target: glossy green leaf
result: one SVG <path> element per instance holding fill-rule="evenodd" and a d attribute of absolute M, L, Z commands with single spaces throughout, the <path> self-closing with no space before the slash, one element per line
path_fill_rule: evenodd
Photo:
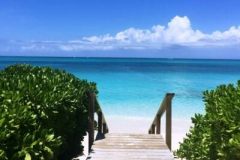
<path fill-rule="evenodd" d="M 25 158 L 25 160 L 31 160 L 31 155 L 28 153 L 26 153 Z"/>
<path fill-rule="evenodd" d="M 0 138 L 1 142 L 0 145 L 2 152 L 0 152 L 0 159 L 19 160 L 24 159 L 26 153 L 31 153 L 31 159 L 45 159 L 43 160 L 59 159 L 59 157 L 66 157 L 66 159 L 71 159 L 75 155 L 80 154 L 82 147 L 80 143 L 87 129 L 88 100 L 87 95 L 87 91 L 93 91 L 97 94 L 96 83 L 90 83 L 85 80 L 80 80 L 73 75 L 62 70 L 52 69 L 48 67 L 41 67 L 26 65 L 14 65 L 0 71 Z M 78 153 L 69 153 L 69 150 L 74 150 Z"/>

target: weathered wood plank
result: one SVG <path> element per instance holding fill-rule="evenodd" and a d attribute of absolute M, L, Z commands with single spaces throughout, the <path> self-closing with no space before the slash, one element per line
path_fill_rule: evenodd
<path fill-rule="evenodd" d="M 164 141 L 164 140 L 161 135 L 137 134 L 116 134 L 110 133 L 112 134 L 106 134 L 104 139 L 99 140 L 95 141 L 93 146 L 92 147 L 92 151 L 88 158 L 88 159 L 95 160 L 108 160 L 106 159 L 113 160 L 174 160 L 173 155 L 168 148 Z"/>

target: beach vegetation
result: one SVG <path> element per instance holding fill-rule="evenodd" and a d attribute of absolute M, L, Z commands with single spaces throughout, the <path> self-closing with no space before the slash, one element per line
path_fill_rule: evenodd
<path fill-rule="evenodd" d="M 218 86 L 215 90 L 205 91 L 203 95 L 203 99 L 205 103 L 205 114 L 196 114 L 192 119 L 193 127 L 191 127 L 189 132 L 184 139 L 182 143 L 180 143 L 180 147 L 175 153 L 179 158 L 183 158 L 189 160 L 214 160 L 218 159 L 227 160 L 240 160 L 240 81 L 238 81 L 237 85 L 230 84 L 228 85 L 222 85 Z"/>
<path fill-rule="evenodd" d="M 54 69 L 47 67 L 40 67 L 28 65 L 14 65 L 6 68 L 0 72 L 0 159 L 3 160 L 62 160 L 68 160 L 81 153 L 82 149 L 81 141 L 87 130 L 88 116 L 88 99 L 87 95 L 90 90 L 97 93 L 96 84 L 76 78 L 73 74 L 68 73 L 62 70 Z"/>

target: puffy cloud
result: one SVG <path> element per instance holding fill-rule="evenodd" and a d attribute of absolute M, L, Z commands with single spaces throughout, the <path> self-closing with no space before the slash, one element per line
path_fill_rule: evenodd
<path fill-rule="evenodd" d="M 178 44 L 187 43 L 191 43 L 196 42 L 203 38 L 205 36 L 202 32 L 198 30 L 194 30 L 191 28 L 191 24 L 189 19 L 186 16 L 184 17 L 175 16 L 168 24 L 168 28 L 164 31 L 165 41 L 167 43 L 174 43 Z"/>
<path fill-rule="evenodd" d="M 166 26 L 162 25 L 154 25 L 149 29 L 129 28 L 125 30 L 119 32 L 113 35 L 109 34 L 104 34 L 106 35 L 83 37 L 77 40 L 63 41 L 42 41 L 38 42 L 34 41 L 28 42 L 9 42 L 8 44 L 12 45 L 13 48 L 22 50 L 23 51 L 29 51 L 33 50 L 42 51 L 73 51 L 96 50 L 108 50 L 131 49 L 135 50 L 142 49 L 160 49 L 174 45 L 187 46 L 187 47 L 198 46 L 202 47 L 207 46 L 209 47 L 214 46 L 223 46 L 240 45 L 240 27 L 232 26 L 227 30 L 222 32 L 220 31 L 215 31 L 212 33 L 204 33 L 199 30 L 193 29 L 190 21 L 187 16 L 179 17 L 181 16 L 175 16 Z M 0 45 L 0 50 L 9 49 L 9 45 Z"/>
<path fill-rule="evenodd" d="M 136 44 L 147 43 L 145 42 L 154 43 L 175 44 L 189 43 L 198 41 L 199 40 L 204 37 L 204 34 L 198 30 L 192 30 L 190 21 L 187 16 L 183 17 L 176 16 L 169 22 L 167 27 L 160 25 L 156 25 L 154 26 L 150 29 L 142 29 L 130 28 L 120 32 L 113 36 L 109 35 L 109 34 L 101 36 L 97 36 L 85 37 L 83 39 L 93 43 L 95 44 L 98 43 L 103 43 L 112 42 L 116 44 L 117 43 L 123 43 L 130 44 L 128 43 Z"/>
<path fill-rule="evenodd" d="M 93 45 L 92 49 L 104 49 L 102 50 L 109 49 L 161 49 L 161 48 L 173 45 L 192 46 L 220 46 L 233 45 L 240 44 L 240 27 L 236 27 L 234 26 L 223 32 L 218 31 L 208 34 L 204 33 L 199 30 L 194 30 L 191 26 L 191 22 L 187 16 L 181 17 L 176 15 L 166 26 L 160 25 L 154 25 L 151 29 L 146 29 L 130 28 L 119 32 L 114 35 L 107 34 L 105 35 L 97 36 L 83 37 L 82 40 L 87 41 L 89 46 Z"/>
<path fill-rule="evenodd" d="M 238 27 L 233 26 L 229 28 L 229 30 L 223 32 L 217 31 L 213 32 L 210 36 L 211 39 L 216 40 L 227 40 L 225 39 L 235 40 L 239 41 L 240 39 L 240 26 Z"/>

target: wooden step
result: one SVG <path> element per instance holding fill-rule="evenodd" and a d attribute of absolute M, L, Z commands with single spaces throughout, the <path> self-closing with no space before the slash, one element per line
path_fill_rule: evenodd
<path fill-rule="evenodd" d="M 173 160 L 174 158 L 173 154 L 170 151 L 165 143 L 163 139 L 160 135 L 142 134 L 128 134 L 108 133 L 110 134 L 106 134 L 104 138 L 99 140 L 95 141 L 90 154 L 88 157 L 89 160 Z"/>

